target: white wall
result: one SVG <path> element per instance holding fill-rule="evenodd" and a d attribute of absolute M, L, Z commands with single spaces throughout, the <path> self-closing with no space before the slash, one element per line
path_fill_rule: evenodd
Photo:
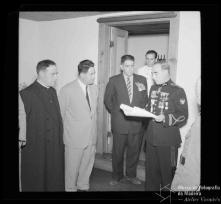
<path fill-rule="evenodd" d="M 99 25 L 96 20 L 101 17 L 119 16 L 136 14 L 151 13 L 155 12 L 135 11 L 133 12 L 119 12 L 101 15 L 60 20 L 35 22 L 37 21 L 28 21 L 20 18 L 19 30 L 20 38 L 21 38 L 19 48 L 19 61 L 22 61 L 19 64 L 19 83 L 26 81 L 28 85 L 34 80 L 29 80 L 35 76 L 37 62 L 47 58 L 55 61 L 57 65 L 59 74 L 58 76 L 57 91 L 59 91 L 62 86 L 72 80 L 77 76 L 77 66 L 80 61 L 87 58 L 93 60 L 97 69 L 98 59 L 98 39 Z M 28 64 L 24 62 L 28 60 Z"/>
<path fill-rule="evenodd" d="M 33 82 L 36 76 L 36 67 L 37 63 L 39 60 L 39 27 L 37 22 L 29 20 L 21 19 L 19 21 L 19 83 L 25 83 L 28 85 Z"/>
<path fill-rule="evenodd" d="M 57 64 L 59 74 L 57 91 L 64 85 L 72 80 L 77 77 L 77 67 L 79 62 L 85 59 L 89 59 L 94 62 L 97 70 L 98 48 L 98 24 L 95 17 L 84 17 L 86 18 L 69 19 L 63 20 L 59 20 L 48 22 L 43 22 L 39 23 L 40 29 L 41 29 L 40 36 L 41 47 L 40 58 L 48 58 L 54 60 Z"/>
<path fill-rule="evenodd" d="M 161 34 L 157 35 L 141 35 L 129 36 L 128 39 L 128 53 L 134 56 L 135 58 L 135 72 L 137 68 L 144 66 L 145 62 L 145 55 L 148 50 L 155 50 L 159 55 L 163 55 L 163 54 L 167 55 L 165 56 L 167 59 L 168 43 L 169 38 L 168 34 Z"/>
<path fill-rule="evenodd" d="M 176 83 L 184 88 L 187 96 L 189 111 L 189 119 L 187 125 L 181 128 L 181 132 L 183 143 L 186 138 L 184 138 L 186 134 L 194 120 L 196 116 L 197 111 L 196 100 L 196 95 L 195 90 L 197 78 L 201 75 L 201 43 L 200 45 L 201 40 L 200 19 L 200 12 L 180 12 L 180 24 L 179 37 L 178 48 L 177 71 L 177 79 Z M 179 152 L 182 152 L 184 142 L 180 148 Z"/>

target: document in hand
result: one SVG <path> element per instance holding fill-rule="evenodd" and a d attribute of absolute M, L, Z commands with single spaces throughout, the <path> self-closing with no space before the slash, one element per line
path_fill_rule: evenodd
<path fill-rule="evenodd" d="M 131 107 L 127 105 L 123 104 L 121 104 L 120 107 L 123 111 L 126 116 L 144 117 L 147 117 L 156 118 L 156 115 L 152 114 L 151 112 L 147 111 L 146 110 L 135 106 L 136 107 Z"/>

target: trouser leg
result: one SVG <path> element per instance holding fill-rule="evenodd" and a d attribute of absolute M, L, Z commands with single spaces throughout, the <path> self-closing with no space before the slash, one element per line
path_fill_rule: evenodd
<path fill-rule="evenodd" d="M 161 188 L 163 188 L 163 190 L 168 190 L 170 189 L 174 173 L 173 175 L 173 173 L 176 163 L 173 163 L 176 161 L 177 155 L 177 147 L 175 150 L 174 147 L 168 146 L 159 146 L 158 148 L 157 146 L 159 160 L 160 164 L 161 180 Z"/>
<path fill-rule="evenodd" d="M 77 191 L 77 182 L 79 170 L 81 160 L 83 153 L 83 149 L 79 149 L 67 146 L 65 146 L 65 191 Z"/>
<path fill-rule="evenodd" d="M 83 150 L 83 154 L 82 159 L 80 164 L 78 180 L 77 181 L 77 185 L 78 189 L 83 190 L 88 190 L 89 188 L 89 181 L 92 170 L 94 164 L 95 156 L 95 147 L 96 149 L 95 145 L 89 145 Z"/>
<path fill-rule="evenodd" d="M 127 142 L 127 146 L 126 163 L 126 176 L 133 178 L 136 177 L 137 167 L 137 166 L 139 159 L 140 152 L 142 139 L 142 134 L 128 134 Z"/>
<path fill-rule="evenodd" d="M 124 176 L 123 172 L 124 156 L 124 152 L 127 138 L 127 134 L 119 134 L 113 133 L 113 140 L 112 157 L 112 178 L 115 180 L 120 180 Z"/>
<path fill-rule="evenodd" d="M 156 146 L 152 146 L 147 140 L 146 142 L 146 158 L 145 167 L 146 172 L 145 177 L 145 190 L 150 191 L 159 191 L 161 182 L 161 177 L 160 166 L 158 157 L 157 150 Z"/>

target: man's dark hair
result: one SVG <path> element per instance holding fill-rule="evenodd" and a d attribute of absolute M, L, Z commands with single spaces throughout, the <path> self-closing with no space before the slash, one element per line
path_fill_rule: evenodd
<path fill-rule="evenodd" d="M 94 67 L 94 63 L 90 60 L 85 60 L 81 61 L 78 65 L 78 73 L 80 76 L 80 73 L 87 73 L 90 67 Z"/>
<path fill-rule="evenodd" d="M 121 58 L 121 64 L 122 64 L 127 60 L 135 61 L 134 56 L 130 55 L 123 55 Z"/>
<path fill-rule="evenodd" d="M 145 55 L 145 56 L 149 54 L 154 54 L 155 55 L 155 59 L 156 59 L 158 55 L 156 51 L 152 50 L 148 50 Z"/>
<path fill-rule="evenodd" d="M 52 65 L 55 65 L 56 67 L 56 63 L 54 61 L 47 59 L 48 60 L 43 60 L 39 62 L 38 63 L 36 69 L 38 75 L 39 71 L 44 70 L 48 67 Z"/>

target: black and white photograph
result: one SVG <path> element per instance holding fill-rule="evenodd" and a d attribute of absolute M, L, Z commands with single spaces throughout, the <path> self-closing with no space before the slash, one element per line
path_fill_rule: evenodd
<path fill-rule="evenodd" d="M 107 193 L 122 193 L 126 200 L 128 194 L 141 193 L 141 198 L 158 202 L 220 202 L 220 196 L 209 195 L 208 191 L 220 191 L 220 183 L 204 183 L 203 164 L 204 158 L 202 152 L 206 144 L 202 142 L 201 115 L 201 77 L 203 88 L 202 67 L 202 13 L 197 10 L 186 11 L 176 10 L 125 11 L 18 11 L 18 80 L 17 89 L 18 113 L 17 150 L 18 168 L 14 170 L 18 180 L 17 193 L 25 198 L 26 192 L 49 192 L 62 193 L 62 197 L 69 196 L 89 196 L 93 194 L 100 195 Z M 217 162 L 206 168 L 217 168 Z M 206 70 L 211 72 L 212 67 Z M 212 96 L 208 91 L 208 97 Z"/>

